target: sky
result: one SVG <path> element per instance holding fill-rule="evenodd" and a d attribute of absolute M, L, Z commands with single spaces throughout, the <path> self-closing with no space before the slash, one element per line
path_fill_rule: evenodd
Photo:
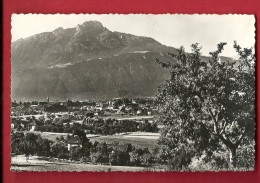
<path fill-rule="evenodd" d="M 71 28 L 86 21 L 94 20 L 99 21 L 107 28 L 111 31 L 115 31 L 127 33 L 140 36 L 152 37 L 159 42 L 167 46 L 171 46 L 177 48 L 184 46 L 186 51 L 191 52 L 190 45 L 194 43 L 199 43 L 202 48 L 202 54 L 208 56 L 210 51 L 215 51 L 219 42 L 228 42 L 222 55 L 225 56 L 235 57 L 237 55 L 233 47 L 234 40 L 242 47 L 254 47 L 255 43 L 255 19 L 253 15 L 197 15 L 167 14 L 159 15 L 131 14 L 127 15 L 117 14 L 105 14 L 101 15 L 93 14 L 72 14 L 68 15 L 62 14 L 49 15 L 37 14 L 12 14 L 12 42 L 18 39 L 27 37 L 44 32 L 50 32 L 59 27 L 67 28 Z"/>

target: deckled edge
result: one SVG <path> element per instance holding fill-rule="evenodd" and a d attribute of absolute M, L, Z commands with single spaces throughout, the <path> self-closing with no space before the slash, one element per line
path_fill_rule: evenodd
<path fill-rule="evenodd" d="M 70 13 L 66 14 L 62 13 L 49 14 L 37 13 L 13 13 L 11 17 L 11 23 L 10 21 L 11 27 L 11 31 L 10 29 L 11 37 L 11 41 L 10 48 L 11 56 L 10 60 L 11 64 L 11 68 L 10 81 L 11 79 L 10 88 L 10 93 L 9 98 L 10 96 L 10 101 L 12 102 L 11 94 L 12 90 L 12 54 L 11 50 L 12 46 L 12 30 L 13 28 L 12 23 L 13 19 L 13 15 L 62 15 L 66 16 L 75 15 L 101 15 L 99 16 L 106 15 L 120 15 L 124 16 L 133 15 L 150 15 L 154 16 L 171 15 L 187 15 L 191 16 L 196 15 L 198 16 L 203 15 L 212 16 L 210 15 L 225 16 L 252 16 L 254 20 L 254 43 L 253 48 L 255 52 L 255 58 L 256 56 L 256 18 L 254 14 L 215 14 L 217 13 L 212 14 L 202 13 L 204 14 L 194 13 L 169 13 L 159 14 L 147 13 L 149 14 L 141 13 L 131 13 L 127 14 L 115 13 L 101 14 L 93 13 L 87 14 L 89 13 L 79 13 L 81 14 L 74 13 Z M 152 170 L 145 171 L 147 170 L 139 171 L 110 171 L 112 172 L 104 171 L 53 171 L 36 171 L 16 170 L 12 170 L 12 164 L 11 166 L 12 161 L 11 152 L 10 153 L 10 171 L 15 172 L 13 173 L 24 172 L 103 172 L 109 173 L 128 172 L 251 172 L 255 170 L 256 163 L 255 158 L 256 160 L 256 142 L 256 128 L 257 118 L 255 115 L 255 121 L 254 130 L 255 134 L 254 143 L 254 153 L 255 151 L 254 160 L 254 169 L 246 170 L 204 170 L 206 171 L 200 170 L 188 171 L 184 170 L 178 171 L 167 171 L 163 170 L 159 171 L 150 171 Z M 9 140 L 10 144 L 10 150 L 11 148 L 11 143 L 12 145 L 11 138 L 11 130 L 10 132 L 10 136 Z M 255 73 L 256 75 L 257 68 L 256 66 L 255 69 Z M 11 104 L 9 110 L 11 115 L 11 106 Z M 11 116 L 10 117 L 10 128 L 11 126 Z M 256 89 L 256 85 L 255 85 L 255 91 Z M 255 109 L 255 113 L 257 112 Z"/>

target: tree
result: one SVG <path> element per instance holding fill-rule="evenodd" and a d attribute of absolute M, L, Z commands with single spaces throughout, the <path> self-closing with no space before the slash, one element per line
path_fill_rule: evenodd
<path fill-rule="evenodd" d="M 109 155 L 109 161 L 110 165 L 116 165 L 117 163 L 117 155 L 113 150 Z"/>
<path fill-rule="evenodd" d="M 42 152 L 41 153 L 46 156 L 50 156 L 51 148 L 52 141 L 49 140 L 44 138 L 42 142 Z"/>
<path fill-rule="evenodd" d="M 79 130 L 81 129 L 77 128 L 73 131 L 73 136 L 77 135 L 80 139 L 82 143 L 82 147 L 84 144 L 84 143 L 89 142 L 89 140 L 86 136 L 86 134 L 84 130 Z"/>
<path fill-rule="evenodd" d="M 137 166 L 141 164 L 140 157 L 137 151 L 135 150 L 129 153 L 130 156 L 129 159 L 131 164 Z"/>
<path fill-rule="evenodd" d="M 123 165 L 121 166 L 126 165 L 127 165 L 130 160 L 130 156 L 128 152 L 124 151 L 117 151 L 116 154 L 116 159 L 117 165 Z"/>
<path fill-rule="evenodd" d="M 109 156 L 107 144 L 104 142 L 100 143 L 96 143 L 95 141 L 95 143 L 91 149 L 90 157 L 91 157 L 92 162 L 97 163 L 108 163 L 109 161 Z"/>
<path fill-rule="evenodd" d="M 192 49 L 192 54 L 186 54 L 183 46 L 179 49 L 177 54 L 170 54 L 174 59 L 174 63 L 157 61 L 162 67 L 170 69 L 170 77 L 163 86 L 158 89 L 157 101 L 163 110 L 165 128 L 162 132 L 159 140 L 165 156 L 180 162 L 178 167 L 172 167 L 178 169 L 182 169 L 182 166 L 187 167 L 190 162 L 192 157 L 206 151 L 210 157 L 211 153 L 217 150 L 218 146 L 224 144 L 230 153 L 229 168 L 236 168 L 237 157 L 236 153 L 237 149 L 244 141 L 249 139 L 253 142 L 254 130 L 254 111 L 255 89 L 254 64 L 255 59 L 251 48 L 242 49 L 235 41 L 234 47 L 239 56 L 238 60 L 231 62 L 229 61 L 221 63 L 220 53 L 223 51 L 225 43 L 218 44 L 217 51 L 210 53 L 210 58 L 208 62 L 202 61 L 200 52 L 201 48 L 198 44 L 191 45 Z M 173 162 L 175 165 L 179 163 Z"/>
<path fill-rule="evenodd" d="M 21 154 L 23 154 L 23 149 L 21 145 L 22 142 L 24 138 L 24 133 L 18 132 L 14 133 L 13 131 L 12 134 L 12 140 L 11 138 L 12 142 L 11 146 L 12 148 L 12 153 Z"/>
<path fill-rule="evenodd" d="M 151 154 L 150 153 L 147 153 L 143 154 L 143 155 L 141 159 L 142 164 L 144 164 L 146 166 L 150 166 L 152 164 L 153 160 L 153 158 Z"/>
<path fill-rule="evenodd" d="M 67 146 L 68 145 L 64 142 L 60 141 L 56 142 L 55 142 L 52 144 L 51 151 L 53 157 L 59 157 L 57 158 L 67 159 L 69 156 L 69 152 Z M 74 155 L 73 153 L 72 156 Z"/>
<path fill-rule="evenodd" d="M 42 149 L 43 147 L 42 142 L 43 140 L 41 136 L 33 133 L 21 133 L 17 132 L 12 134 L 12 152 L 19 154 L 25 154 L 26 157 L 29 157 L 29 155 L 40 154 L 42 153 Z"/>

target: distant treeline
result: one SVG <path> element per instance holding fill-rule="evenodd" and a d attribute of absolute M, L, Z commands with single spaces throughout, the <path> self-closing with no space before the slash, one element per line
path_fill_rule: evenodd
<path fill-rule="evenodd" d="M 42 123 L 37 123 L 36 128 L 35 126 L 35 131 L 51 132 L 66 133 L 71 133 L 77 128 L 82 129 L 86 131 L 86 133 L 91 134 L 112 135 L 117 133 L 130 132 L 142 131 L 145 132 L 158 132 L 159 130 L 156 123 L 151 123 L 146 120 L 143 122 L 138 122 L 130 120 L 128 120 L 118 121 L 114 119 L 110 119 L 104 120 L 100 118 L 95 118 L 97 119 L 86 119 L 83 124 L 77 123 L 72 123 L 74 124 L 66 123 L 67 124 L 59 123 L 53 123 L 46 125 Z"/>

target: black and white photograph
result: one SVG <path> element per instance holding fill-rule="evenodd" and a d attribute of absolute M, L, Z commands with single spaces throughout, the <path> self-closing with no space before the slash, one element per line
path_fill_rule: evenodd
<path fill-rule="evenodd" d="M 11 60 L 12 67 L 11 76 L 11 155 L 11 170 L 15 172 L 25 171 L 98 172 L 125 171 L 135 172 L 152 171 L 158 172 L 179 171 L 253 171 L 255 167 L 255 129 L 256 121 L 255 98 L 255 19 L 254 15 L 179 14 L 14 14 L 11 23 L 12 27 Z"/>

